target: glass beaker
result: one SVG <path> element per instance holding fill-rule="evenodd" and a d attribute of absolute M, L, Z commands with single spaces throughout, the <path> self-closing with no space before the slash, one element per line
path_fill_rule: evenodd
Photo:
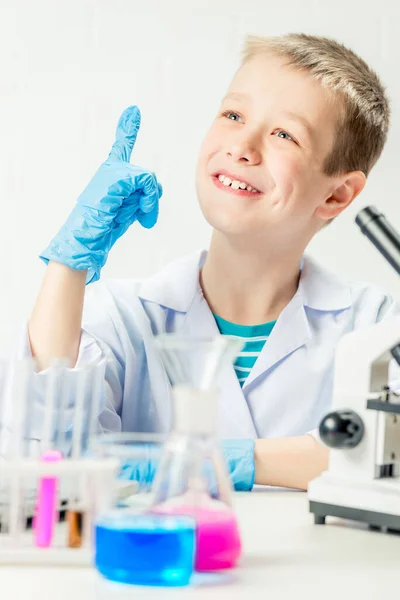
<path fill-rule="evenodd" d="M 173 386 L 174 420 L 173 431 L 167 439 L 154 484 L 154 511 L 159 513 L 192 516 L 196 521 L 196 556 L 195 567 L 197 571 L 208 571 L 234 568 L 241 553 L 240 535 L 231 500 L 232 489 L 221 447 L 217 438 L 217 419 L 218 397 L 216 378 L 221 368 L 231 365 L 243 345 L 242 340 L 221 336 L 210 338 L 195 338 L 165 334 L 156 339 L 168 375 Z"/>
<path fill-rule="evenodd" d="M 153 502 L 152 483 L 159 461 L 165 437 L 151 434 L 122 434 L 105 434 L 95 439 L 92 448 L 97 457 L 115 457 L 121 465 L 112 494 L 112 501 L 104 511 L 100 506 L 95 523 L 95 564 L 100 573 L 107 578 L 119 582 L 143 585 L 181 586 L 189 583 L 194 567 L 195 537 L 195 523 L 191 517 L 158 514 L 152 511 Z"/>

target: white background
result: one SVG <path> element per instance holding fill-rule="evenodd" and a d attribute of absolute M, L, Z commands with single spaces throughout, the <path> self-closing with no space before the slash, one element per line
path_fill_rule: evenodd
<path fill-rule="evenodd" d="M 339 274 L 378 283 L 400 298 L 400 283 L 397 276 L 353 224 L 355 213 L 367 204 L 376 204 L 400 230 L 400 195 L 397 182 L 400 169 L 398 142 L 400 131 L 400 4 L 395 0 L 278 0 L 89 0 L 0 0 L 0 340 L 0 355 L 9 353 L 16 325 L 28 316 L 45 269 L 37 257 L 64 221 L 75 200 L 110 149 L 119 115 L 127 105 L 138 104 L 142 111 L 142 126 L 133 161 L 156 171 L 164 188 L 159 224 L 148 232 L 135 224 L 114 248 L 102 276 L 107 277 L 142 277 L 154 272 L 171 259 L 208 244 L 210 232 L 196 203 L 194 173 L 199 144 L 218 107 L 219 102 L 238 64 L 243 40 L 247 33 L 272 35 L 295 31 L 332 36 L 353 48 L 379 72 L 392 100 L 392 127 L 385 153 L 371 175 L 366 189 L 350 209 L 311 243 L 310 252 Z"/>

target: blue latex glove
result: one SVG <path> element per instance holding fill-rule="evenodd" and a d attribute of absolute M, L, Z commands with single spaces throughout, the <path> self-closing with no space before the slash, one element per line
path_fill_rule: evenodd
<path fill-rule="evenodd" d="M 233 486 L 236 491 L 251 491 L 254 484 L 255 469 L 254 460 L 254 440 L 249 439 L 222 440 L 222 447 L 228 470 Z M 148 456 L 143 460 L 133 460 L 123 465 L 119 477 L 122 479 L 139 481 L 142 484 L 150 484 L 153 480 L 159 464 L 160 450 L 155 451 L 149 444 L 148 451 Z M 143 453 L 143 446 L 140 451 Z"/>
<path fill-rule="evenodd" d="M 231 439 L 222 441 L 222 446 L 225 458 L 232 483 L 236 491 L 251 491 L 254 485 L 255 471 L 254 454 L 255 444 L 253 439 Z"/>
<path fill-rule="evenodd" d="M 51 260 L 60 262 L 76 270 L 88 270 L 87 283 L 98 280 L 111 248 L 119 237 L 123 235 L 132 223 L 137 220 L 144 228 L 154 227 L 158 217 L 158 202 L 162 194 L 162 188 L 153 173 L 129 163 L 140 125 L 141 117 L 138 107 L 133 106 L 126 109 L 120 117 L 116 132 L 116 139 L 107 160 L 102 164 L 88 185 L 79 197 L 76 205 L 63 227 L 40 256 L 46 264 Z"/>
<path fill-rule="evenodd" d="M 140 459 L 132 458 L 132 460 L 125 462 L 118 475 L 119 479 L 137 481 L 144 487 L 153 482 L 159 464 L 159 460 L 162 452 L 161 446 L 150 444 L 140 444 L 137 454 Z"/>

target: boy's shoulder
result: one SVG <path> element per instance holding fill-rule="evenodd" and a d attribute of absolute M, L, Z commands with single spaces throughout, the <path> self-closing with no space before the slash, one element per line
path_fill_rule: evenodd
<path fill-rule="evenodd" d="M 370 324 L 379 321 L 386 316 L 400 314 L 399 306 L 392 295 L 379 286 L 362 280 L 352 280 L 340 276 L 323 266 L 313 258 L 307 255 L 304 259 L 299 288 L 303 288 L 304 304 L 320 310 L 349 310 L 353 315 L 354 319 L 358 326 Z"/>
<path fill-rule="evenodd" d="M 196 294 L 200 290 L 199 277 L 199 271 L 205 259 L 206 252 L 200 250 L 169 262 L 154 274 L 141 279 L 110 279 L 92 284 L 89 295 L 97 299 L 101 297 L 108 297 L 118 304 L 123 303 L 130 303 L 139 297 L 141 300 L 151 302 L 183 312 L 187 310 Z"/>

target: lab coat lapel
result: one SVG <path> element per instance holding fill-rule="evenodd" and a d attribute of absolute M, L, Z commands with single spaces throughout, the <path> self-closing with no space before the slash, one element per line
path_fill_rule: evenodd
<path fill-rule="evenodd" d="M 151 382 L 154 405 L 149 406 L 149 411 L 152 411 L 152 420 L 155 424 L 155 431 L 164 432 L 169 432 L 173 423 L 172 414 L 172 407 L 171 386 L 159 352 L 154 342 L 154 337 L 149 320 L 138 297 L 134 300 L 136 319 L 141 330 L 144 347 L 149 371 L 152 375 Z"/>
<path fill-rule="evenodd" d="M 181 327 L 178 333 L 199 337 L 219 335 L 219 331 L 211 311 L 203 295 L 199 281 L 199 271 L 206 257 L 206 252 L 197 252 L 176 261 L 167 266 L 160 272 L 142 283 L 139 294 L 142 301 L 151 302 L 184 314 Z M 220 390 L 219 399 L 219 433 L 220 437 L 256 438 L 256 432 L 250 411 L 232 365 L 227 365 L 218 378 L 217 384 Z"/>
<path fill-rule="evenodd" d="M 228 364 L 219 374 L 217 384 L 219 388 L 219 437 L 257 438 L 255 426 L 247 403 L 239 383 L 232 364 Z M 184 333 L 196 337 L 202 337 L 219 335 L 219 331 L 211 311 L 202 293 L 199 285 L 196 295 L 187 313 L 183 326 Z"/>
<path fill-rule="evenodd" d="M 335 275 L 320 266 L 308 256 L 304 256 L 302 260 L 300 281 L 296 294 L 281 313 L 274 328 L 243 387 L 244 393 L 257 378 L 265 374 L 276 365 L 308 342 L 312 336 L 312 331 L 307 318 L 307 310 L 322 312 L 336 312 L 348 308 L 352 302 L 349 286 Z"/>
<path fill-rule="evenodd" d="M 264 347 L 246 381 L 243 387 L 244 392 L 250 386 L 254 380 L 265 373 L 296 350 L 305 344 L 311 339 L 312 335 L 305 311 L 301 295 L 298 291 L 287 306 L 283 309 Z"/>

